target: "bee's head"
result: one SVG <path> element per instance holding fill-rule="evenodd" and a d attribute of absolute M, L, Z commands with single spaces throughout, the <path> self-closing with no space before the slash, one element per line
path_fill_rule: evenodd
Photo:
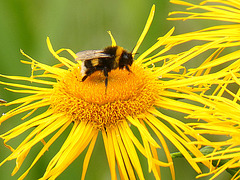
<path fill-rule="evenodd" d="M 121 64 L 126 65 L 127 65 L 131 66 L 133 62 L 133 58 L 132 53 L 128 53 L 127 51 L 123 51 L 121 61 L 122 61 Z"/>

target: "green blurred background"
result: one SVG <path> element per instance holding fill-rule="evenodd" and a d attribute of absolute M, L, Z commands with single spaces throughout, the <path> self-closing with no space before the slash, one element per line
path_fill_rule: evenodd
<path fill-rule="evenodd" d="M 131 51 L 135 45 L 142 31 L 148 17 L 152 5 L 156 4 L 156 12 L 153 24 L 145 40 L 138 53 L 141 53 L 156 42 L 157 37 L 162 36 L 170 30 L 173 26 L 177 27 L 175 34 L 182 32 L 187 32 L 195 29 L 199 29 L 202 25 L 197 23 L 188 24 L 181 22 L 166 21 L 168 13 L 174 9 L 174 5 L 170 4 L 168 0 L 119 0 L 115 1 L 109 0 L 102 1 L 94 0 L 50 0 L 20 0 L 0 0 L 0 74 L 31 76 L 31 71 L 30 66 L 21 63 L 20 59 L 26 59 L 19 51 L 21 48 L 26 53 L 40 62 L 52 65 L 57 62 L 49 52 L 47 48 L 46 41 L 48 35 L 55 50 L 62 48 L 69 48 L 76 52 L 88 49 L 101 49 L 111 44 L 107 31 L 110 30 L 118 44 Z M 86 179 L 97 179 L 101 180 L 110 179 L 110 173 L 101 136 L 99 136 L 87 172 Z M 70 130 L 70 127 L 43 156 L 30 172 L 26 179 L 32 180 L 40 178 L 43 174 L 52 156 L 57 152 Z M 11 161 L 4 164 L 0 169 L 0 179 L 15 180 L 25 171 L 41 148 L 43 144 L 39 143 L 31 152 L 18 173 L 14 176 L 10 175 L 15 165 L 15 161 Z M 82 155 L 73 162 L 58 178 L 59 180 L 72 179 L 80 179 L 85 151 Z M 176 175 L 177 179 L 195 179 L 196 174 L 183 159 L 175 159 Z M 16 116 L 3 123 L 0 127 L 0 134 L 21 123 L 20 116 Z M 9 101 L 16 99 L 21 95 L 4 90 L 4 86 L 0 85 L 0 97 Z M 2 161 L 10 152 L 3 144 L 3 140 L 0 140 L 0 160 Z M 147 163 L 144 157 L 140 156 L 142 160 L 143 167 L 146 179 L 154 179 L 153 175 L 147 173 Z M 170 172 L 167 168 L 162 168 L 162 179 L 171 179 Z M 17 145 L 24 136 L 12 142 L 13 148 Z M 7 112 L 10 108 L 1 107 L 0 113 Z M 169 146 L 172 152 L 177 151 L 170 143 Z M 229 178 L 228 174 L 224 179 Z M 164 155 L 160 155 L 164 158 Z"/>

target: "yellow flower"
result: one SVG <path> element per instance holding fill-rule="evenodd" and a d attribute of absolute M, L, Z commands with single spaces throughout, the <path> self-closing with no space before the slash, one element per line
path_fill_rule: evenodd
<path fill-rule="evenodd" d="M 217 135 L 221 137 L 226 136 L 223 140 L 216 141 L 210 138 L 209 139 L 205 139 L 201 142 L 196 142 L 196 144 L 213 147 L 214 151 L 208 154 L 204 157 L 196 158 L 195 161 L 200 162 L 207 160 L 216 161 L 216 168 L 211 169 L 210 172 L 197 176 L 200 177 L 214 174 L 211 179 L 215 178 L 225 170 L 229 171 L 233 175 L 232 179 L 240 179 L 239 171 L 240 167 L 239 160 L 240 160 L 239 155 L 240 151 L 239 146 L 240 131 L 239 127 L 240 123 L 239 119 L 240 111 L 239 101 L 240 99 L 240 94 L 239 87 L 240 83 L 239 79 L 240 75 L 239 72 L 240 62 L 239 58 L 240 22 L 239 14 L 240 14 L 240 0 L 207 0 L 203 1 L 198 4 L 194 4 L 176 0 L 172 0 L 171 2 L 176 4 L 188 6 L 187 11 L 176 11 L 169 14 L 172 15 L 180 14 L 184 17 L 180 17 L 168 18 L 171 20 L 183 20 L 194 19 L 215 20 L 219 21 L 222 25 L 212 25 L 212 21 L 209 22 L 210 27 L 191 33 L 185 34 L 185 41 L 177 41 L 178 37 L 174 37 L 177 43 L 193 40 L 214 41 L 222 39 L 222 43 L 216 46 L 217 50 L 199 67 L 190 72 L 191 75 L 196 74 L 200 75 L 205 71 L 210 72 L 212 67 L 220 65 L 226 62 L 232 62 L 227 64 L 225 68 L 217 73 L 226 72 L 230 73 L 222 78 L 223 82 L 218 85 L 214 92 L 210 95 L 200 95 L 199 101 L 207 108 L 195 111 L 189 114 L 188 118 L 194 118 L 208 122 L 207 124 L 199 123 L 193 123 L 189 125 L 202 135 L 208 134 Z M 227 51 L 224 50 L 228 47 Z"/>
<path fill-rule="evenodd" d="M 232 73 L 237 72 L 239 65 L 239 56 L 240 50 L 238 50 L 240 43 L 240 20 L 239 16 L 240 12 L 240 0 L 228 0 L 224 1 L 218 0 L 207 0 L 199 1 L 199 4 L 194 4 L 179 0 L 171 0 L 172 3 L 189 7 L 184 11 L 175 11 L 168 14 L 171 15 L 182 15 L 182 17 L 177 17 L 167 18 L 170 20 L 184 20 L 195 19 L 208 20 L 210 27 L 197 31 L 170 37 L 166 43 L 175 41 L 177 45 L 186 42 L 197 40 L 208 42 L 220 40 L 222 42 L 215 46 L 216 50 L 205 61 L 202 65 L 197 68 L 190 71 L 188 75 L 192 75 L 196 76 L 201 75 L 204 73 L 207 74 L 211 71 L 213 67 L 221 66 L 220 68 L 226 67 L 223 71 L 228 72 L 232 71 Z M 218 97 L 222 95 L 224 91 L 220 85 L 213 94 L 218 93 Z M 224 76 L 224 80 L 227 81 L 232 79 L 232 74 L 228 74 L 227 76 Z M 211 20 L 220 21 L 221 25 L 213 25 Z M 228 83 L 225 83 L 225 89 L 228 85 Z M 221 92 L 217 92 L 221 89 Z"/>
<path fill-rule="evenodd" d="M 186 118 L 197 119 L 201 122 L 195 123 L 189 123 L 188 125 L 194 129 L 200 135 L 212 135 L 207 138 L 197 142 L 193 142 L 195 145 L 208 146 L 200 151 L 206 156 L 195 158 L 196 162 L 208 161 L 212 161 L 215 167 L 211 167 L 209 172 L 198 175 L 197 178 L 212 175 L 210 179 L 214 179 L 218 176 L 225 171 L 229 172 L 232 176 L 232 179 L 239 179 L 240 163 L 239 165 L 240 157 L 240 151 L 239 147 L 240 143 L 240 118 L 239 120 L 240 112 L 240 107 L 239 103 L 240 97 L 240 79 L 239 81 L 240 73 L 240 59 L 236 55 L 238 54 L 230 53 L 229 54 L 219 55 L 219 57 L 212 60 L 207 63 L 202 68 L 205 69 L 208 65 L 217 63 L 235 59 L 233 63 L 228 66 L 220 71 L 212 74 L 212 75 L 221 73 L 225 73 L 227 74 L 217 81 L 222 81 L 217 87 L 211 95 L 204 94 L 198 95 L 195 94 L 195 101 L 201 103 L 205 108 L 200 109 L 192 111 Z M 202 71 L 200 66 L 200 70 L 193 70 L 194 73 Z M 202 120 L 208 123 L 201 123 Z"/>
<path fill-rule="evenodd" d="M 99 132 L 102 134 L 112 179 L 117 179 L 117 174 L 115 169 L 116 161 L 121 179 L 145 179 L 137 151 L 147 158 L 149 171 L 153 173 L 156 179 L 160 179 L 160 166 L 170 168 L 173 180 L 175 177 L 173 163 L 165 138 L 169 140 L 184 156 L 193 168 L 200 174 L 200 169 L 190 154 L 190 152 L 197 157 L 203 156 L 198 147 L 191 143 L 191 139 L 201 142 L 204 138 L 187 125 L 175 118 L 162 113 L 160 109 L 163 108 L 188 114 L 202 108 L 192 103 L 180 101 L 177 99 L 186 99 L 192 102 L 196 101 L 194 94 L 207 91 L 209 85 L 218 83 L 216 79 L 222 77 L 224 73 L 216 75 L 199 76 L 193 77 L 187 74 L 185 69 L 182 65 L 205 51 L 219 45 L 222 41 L 209 42 L 201 46 L 197 46 L 178 54 L 162 55 L 176 45 L 176 40 L 172 44 L 168 40 L 173 32 L 173 28 L 163 37 L 159 38 L 155 44 L 137 58 L 130 68 L 132 73 L 125 70 L 114 70 L 109 73 L 109 80 L 106 95 L 103 73 L 97 71 L 82 82 L 81 72 L 81 64 L 73 62 L 77 55 L 69 49 L 62 49 L 54 51 L 49 39 L 47 39 L 48 48 L 53 55 L 61 63 L 54 66 L 50 66 L 38 62 L 22 52 L 31 62 L 21 61 L 32 66 L 32 77 L 9 76 L 1 75 L 6 78 L 20 81 L 24 80 L 33 83 L 29 85 L 17 83 L 0 82 L 3 85 L 15 87 L 18 89 L 6 89 L 18 93 L 26 93 L 31 94 L 3 105 L 19 105 L 3 115 L 0 119 L 1 123 L 13 116 L 23 113 L 28 112 L 22 119 L 27 121 L 1 135 L 5 144 L 12 152 L 0 165 L 10 160 L 16 159 L 16 166 L 12 174 L 14 175 L 19 169 L 32 147 L 42 140 L 44 145 L 27 170 L 19 179 L 23 179 L 39 159 L 59 136 L 73 123 L 71 131 L 57 154 L 53 157 L 41 179 L 55 179 L 88 147 L 83 164 L 82 179 L 84 179 L 92 152 Z M 146 25 L 132 53 L 136 53 L 148 30 L 153 18 L 155 6 L 153 6 Z M 17 148 L 13 148 L 6 142 L 31 129 L 33 129 Z M 168 163 L 160 161 L 156 151 L 161 147 L 165 151 Z M 31 114 L 42 107 L 49 107 L 46 111 L 36 116 L 30 118 Z M 73 57 L 73 61 L 58 55 L 63 51 L 67 51 Z M 142 140 L 137 139 L 131 127 L 137 128 Z M 154 132 L 161 146 L 157 142 L 150 133 L 149 129 Z M 46 143 L 43 139 L 51 134 L 53 134 Z M 160 47 L 167 42 L 167 46 L 155 52 Z M 206 161 L 202 161 L 207 167 L 212 166 Z M 157 62 L 161 67 L 154 66 Z M 112 36 L 113 45 L 116 44 Z"/>
<path fill-rule="evenodd" d="M 222 90 L 230 94 L 234 97 L 234 100 L 230 100 L 224 97 L 216 95 L 215 96 L 209 95 L 210 96 L 204 95 L 205 99 L 201 95 L 201 98 L 196 96 L 196 100 L 199 98 L 202 104 L 206 106 L 207 108 L 199 110 L 193 111 L 187 118 L 195 118 L 201 120 L 207 121 L 209 123 L 193 123 L 187 124 L 192 128 L 201 135 L 214 135 L 215 139 L 211 136 L 205 139 L 200 142 L 192 142 L 198 145 L 208 146 L 206 148 L 207 152 L 204 157 L 200 157 L 195 159 L 196 162 L 208 161 L 212 161 L 215 167 L 211 168 L 209 172 L 198 175 L 198 178 L 206 176 L 213 175 L 210 179 L 214 179 L 226 170 L 233 176 L 232 179 L 239 179 L 240 159 L 240 151 L 239 147 L 240 143 L 240 122 L 239 118 L 240 112 L 240 105 L 237 103 L 235 101 L 240 99 L 239 95 L 240 91 L 237 92 L 236 95 L 228 89 L 227 90 L 223 85 L 220 94 L 222 94 Z M 239 79 L 235 81 L 240 85 Z M 234 74 L 232 78 L 237 78 Z M 212 151 L 209 147 L 213 147 Z M 205 149 L 202 149 L 203 154 Z"/>
<path fill-rule="evenodd" d="M 172 17 L 167 20 L 191 20 L 189 19 L 213 20 L 220 21 L 222 25 L 213 25 L 213 21 L 208 21 L 209 27 L 192 33 L 185 33 L 185 40 L 181 41 L 183 42 L 191 40 L 197 40 L 212 41 L 216 40 L 220 38 L 225 38 L 225 42 L 232 42 L 229 44 L 222 44 L 221 48 L 224 47 L 239 46 L 240 34 L 239 36 L 240 24 L 240 20 L 239 16 L 240 12 L 240 0 L 224 0 L 226 1 L 218 0 L 206 0 L 200 1 L 199 6 L 198 4 L 194 4 L 179 0 L 172 0 L 169 2 L 176 4 L 188 7 L 186 11 L 175 11 L 168 14 L 171 15 L 178 15 L 178 16 L 182 15 L 182 17 Z"/>

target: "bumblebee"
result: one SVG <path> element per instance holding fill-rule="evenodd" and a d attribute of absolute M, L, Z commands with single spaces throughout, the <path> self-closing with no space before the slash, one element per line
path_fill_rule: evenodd
<path fill-rule="evenodd" d="M 122 47 L 118 46 L 109 46 L 102 50 L 87 50 L 76 53 L 77 57 L 75 60 L 78 61 L 80 60 L 84 62 L 82 62 L 81 71 L 83 78 L 82 77 L 82 82 L 84 81 L 92 74 L 96 71 L 103 71 L 103 73 L 105 77 L 105 86 L 107 89 L 108 81 L 108 74 L 111 70 L 119 68 L 120 69 L 126 68 L 127 71 L 131 72 L 131 71 L 128 66 L 131 66 L 133 62 L 133 58 L 132 53 L 130 53 L 123 49 Z"/>

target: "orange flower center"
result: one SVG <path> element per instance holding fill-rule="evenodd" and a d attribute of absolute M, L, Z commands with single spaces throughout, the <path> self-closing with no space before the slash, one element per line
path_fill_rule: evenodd
<path fill-rule="evenodd" d="M 134 64 L 131 67 L 131 73 L 126 70 L 118 70 L 120 69 L 113 70 L 109 73 L 107 90 L 105 86 L 105 78 L 102 71 L 98 71 L 90 75 L 83 83 L 81 80 L 80 66 L 77 66 L 65 73 L 54 88 L 53 94 L 51 97 L 52 104 L 51 108 L 52 108 L 59 112 L 63 112 L 71 116 L 73 121 L 86 121 L 91 123 L 100 129 L 114 125 L 129 115 L 133 116 L 144 112 L 148 109 L 153 106 L 158 94 L 157 83 L 155 78 L 150 70 Z"/>

